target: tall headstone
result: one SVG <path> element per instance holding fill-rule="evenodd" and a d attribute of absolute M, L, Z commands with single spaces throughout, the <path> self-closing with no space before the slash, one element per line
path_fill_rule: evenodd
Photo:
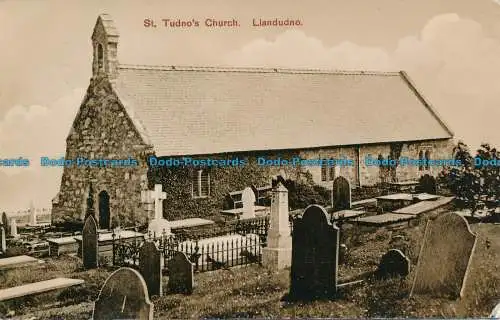
<path fill-rule="evenodd" d="M 410 260 L 400 250 L 396 249 L 392 249 L 382 256 L 380 263 L 376 272 L 375 271 L 375 276 L 378 278 L 405 277 L 410 273 Z"/>
<path fill-rule="evenodd" d="M 252 189 L 252 188 L 248 187 L 243 190 L 242 195 L 243 212 L 241 218 L 244 219 L 254 218 L 255 216 L 255 203 L 256 199 L 255 194 Z"/>
<path fill-rule="evenodd" d="M 351 189 L 349 181 L 345 177 L 339 176 L 333 181 L 332 196 L 332 206 L 334 211 L 338 211 L 342 210 L 351 209 Z"/>
<path fill-rule="evenodd" d="M 429 221 L 426 228 L 423 242 L 417 264 L 415 277 L 410 295 L 416 294 L 427 293 L 437 296 L 446 296 L 461 297 L 464 290 L 468 272 L 476 242 L 476 237 L 471 231 L 467 220 L 463 217 L 455 213 L 445 213 L 433 221 Z"/>
<path fill-rule="evenodd" d="M 82 232 L 82 259 L 85 270 L 86 269 L 98 268 L 98 229 L 97 224 L 93 216 L 90 215 L 86 218 Z"/>
<path fill-rule="evenodd" d="M 167 235 L 171 235 L 171 226 L 168 220 L 163 218 L 163 202 L 166 198 L 166 192 L 162 191 L 162 184 L 156 184 L 155 189 L 150 195 L 151 198 L 154 199 L 155 207 L 155 216 L 153 220 L 151 220 L 148 226 L 148 232 L 157 237 L 163 234 Z"/>
<path fill-rule="evenodd" d="M 262 252 L 262 261 L 263 265 L 276 270 L 282 269 L 291 266 L 292 240 L 289 219 L 288 191 L 284 185 L 280 183 L 273 189 L 270 216 L 270 225 L 267 237 L 267 245 Z"/>
<path fill-rule="evenodd" d="M 338 260 L 339 248 L 339 228 L 332 224 L 325 209 L 317 205 L 311 205 L 305 209 L 302 219 L 295 219 L 293 224 L 292 247 L 292 256 L 290 298 L 294 300 L 310 300 L 334 297 L 337 291 Z"/>
<path fill-rule="evenodd" d="M 130 319 L 149 320 L 153 320 L 153 312 L 154 307 L 149 298 L 148 288 L 144 279 L 138 271 L 130 268 L 120 268 L 111 274 L 106 280 L 95 303 L 93 314 L 93 319 L 98 320 Z"/>
<path fill-rule="evenodd" d="M 3 253 L 7 252 L 6 251 L 6 235 L 5 230 L 3 226 L 4 225 L 0 225 L 0 251 Z"/>
<path fill-rule="evenodd" d="M 17 228 L 17 222 L 15 218 L 12 218 L 10 221 L 10 236 L 16 238 L 20 237 L 19 236 Z"/>
<path fill-rule="evenodd" d="M 34 226 L 38 225 L 37 224 L 37 220 L 36 211 L 34 206 L 33 201 L 30 202 L 29 215 L 30 213 L 29 220 L 29 225 Z"/>
<path fill-rule="evenodd" d="M 168 281 L 168 289 L 170 293 L 181 293 L 190 294 L 193 292 L 194 284 L 194 267 L 192 263 L 184 252 L 176 251 L 173 256 L 171 260 L 169 260 L 168 265 L 169 280 Z"/>
<path fill-rule="evenodd" d="M 162 268 L 161 264 L 162 258 L 162 253 L 153 241 L 145 241 L 141 247 L 139 253 L 139 270 L 145 281 L 147 286 L 150 297 L 155 295 L 160 296 L 163 294 L 162 285 Z"/>
<path fill-rule="evenodd" d="M 425 174 L 420 178 L 419 183 L 419 191 L 424 193 L 433 194 L 437 194 L 437 184 L 436 179 L 432 176 L 428 174 Z"/>

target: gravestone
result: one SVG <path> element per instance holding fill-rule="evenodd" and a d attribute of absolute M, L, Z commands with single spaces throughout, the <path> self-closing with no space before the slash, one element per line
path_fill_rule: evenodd
<path fill-rule="evenodd" d="M 93 314 L 93 319 L 98 320 L 130 319 L 153 320 L 153 305 L 149 299 L 148 289 L 144 279 L 138 271 L 130 268 L 120 268 L 111 274 L 106 280 L 95 303 Z"/>
<path fill-rule="evenodd" d="M 445 213 L 433 221 L 429 221 L 426 228 L 423 242 L 418 260 L 415 277 L 410 295 L 415 294 L 427 293 L 437 296 L 444 296 L 461 297 L 465 286 L 468 271 L 472 258 L 476 242 L 476 237 L 471 231 L 467 220 L 455 213 Z"/>
<path fill-rule="evenodd" d="M 263 265 L 275 270 L 279 270 L 291 266 L 291 260 L 292 242 L 289 218 L 288 191 L 284 185 L 279 183 L 273 190 L 270 217 L 270 225 L 267 237 L 267 246 L 263 249 L 262 256 L 262 261 Z"/>
<path fill-rule="evenodd" d="M 333 181 L 332 196 L 332 200 L 331 198 L 332 205 L 334 212 L 337 211 L 351 209 L 351 189 L 349 181 L 345 177 L 339 176 Z"/>
<path fill-rule="evenodd" d="M 193 274 L 194 270 L 194 266 L 193 265 L 184 252 L 176 251 L 172 258 L 168 263 L 169 280 L 168 281 L 168 289 L 170 293 L 185 293 L 190 294 L 193 292 L 194 282 L 194 278 Z"/>
<path fill-rule="evenodd" d="M 338 267 L 339 243 L 339 228 L 331 223 L 327 213 L 323 207 L 316 205 L 312 205 L 307 207 L 301 219 L 295 219 L 293 223 L 292 249 L 291 284 L 289 297 L 293 300 L 311 300 L 323 298 L 331 298 L 336 294 L 338 281 L 337 279 Z"/>
<path fill-rule="evenodd" d="M 500 301 L 494 308 L 491 313 L 489 317 L 490 318 L 496 319 L 500 319 Z"/>
<path fill-rule="evenodd" d="M 15 218 L 12 218 L 10 222 L 10 236 L 14 238 L 18 238 L 19 236 L 17 228 L 17 222 Z"/>
<path fill-rule="evenodd" d="M 1 218 L 0 224 L 2 224 L 6 230 L 7 234 L 9 232 L 8 227 L 9 229 L 9 223 L 6 212 L 3 212 Z"/>
<path fill-rule="evenodd" d="M 375 271 L 375 276 L 381 279 L 385 278 L 398 277 L 405 277 L 409 274 L 410 270 L 410 261 L 400 250 L 396 249 L 392 249 L 382 256 L 380 263 L 376 272 Z"/>
<path fill-rule="evenodd" d="M 82 257 L 84 268 L 87 269 L 98 268 L 98 231 L 97 224 L 93 216 L 90 215 L 86 218 L 82 232 Z"/>
<path fill-rule="evenodd" d="M 33 201 L 30 202 L 29 215 L 30 213 L 29 220 L 29 224 L 30 226 L 34 226 L 37 225 L 37 220 L 36 211 L 34 207 Z"/>
<path fill-rule="evenodd" d="M 437 194 L 437 184 L 436 180 L 433 176 L 426 174 L 420 178 L 419 183 L 419 191 L 423 193 L 426 193 L 434 195 Z"/>
<path fill-rule="evenodd" d="M 7 252 L 6 251 L 6 235 L 4 227 L 1 224 L 0 226 L 0 251 L 3 253 Z"/>
<path fill-rule="evenodd" d="M 252 188 L 248 187 L 243 190 L 242 195 L 243 212 L 241 218 L 244 219 L 254 218 L 255 216 L 255 203 L 256 199 L 255 194 L 252 189 Z"/>
<path fill-rule="evenodd" d="M 162 254 L 153 241 L 146 241 L 141 247 L 139 253 L 139 270 L 143 277 L 146 283 L 150 297 L 154 295 L 162 296 L 162 289 L 162 266 L 161 266 Z"/>

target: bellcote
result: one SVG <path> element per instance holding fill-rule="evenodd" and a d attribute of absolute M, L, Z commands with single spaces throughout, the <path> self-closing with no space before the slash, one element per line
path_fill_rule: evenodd
<path fill-rule="evenodd" d="M 119 35 L 110 16 L 106 14 L 101 14 L 98 18 L 91 38 L 93 47 L 93 54 L 92 73 L 93 77 L 100 76 L 106 76 L 111 80 L 116 79 L 118 74 L 118 66 L 117 51 Z"/>

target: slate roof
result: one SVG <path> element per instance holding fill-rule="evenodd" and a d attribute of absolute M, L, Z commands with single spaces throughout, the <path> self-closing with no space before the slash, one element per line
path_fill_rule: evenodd
<path fill-rule="evenodd" d="M 152 144 L 157 156 L 195 155 L 231 152 L 291 149 L 450 138 L 453 134 L 416 89 L 404 72 L 356 72 L 278 69 L 131 66 L 120 65 L 118 77 L 113 85 L 116 92 L 132 119 L 142 127 L 138 129 L 148 143 Z"/>

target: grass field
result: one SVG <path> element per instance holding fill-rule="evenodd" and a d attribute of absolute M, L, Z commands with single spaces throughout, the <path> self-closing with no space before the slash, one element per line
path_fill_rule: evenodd
<path fill-rule="evenodd" d="M 408 278 L 379 281 L 369 279 L 359 285 L 345 288 L 336 301 L 318 301 L 310 303 L 288 303 L 280 301 L 288 293 L 289 271 L 271 272 L 257 265 L 203 273 L 194 275 L 196 287 L 193 294 L 188 296 L 176 294 L 153 298 L 156 319 L 260 317 L 440 317 L 452 318 L 487 317 L 500 298 L 500 225 L 472 225 L 479 237 L 467 284 L 465 298 L 455 301 L 422 296 L 407 299 L 414 272 Z M 83 286 L 71 288 L 55 293 L 0 303 L 0 314 L 45 319 L 90 319 L 94 301 L 102 284 L 113 269 L 83 271 L 78 258 L 62 257 L 56 260 L 49 260 L 43 265 L 32 268 L 13 270 L 0 274 L 0 289 L 12 286 L 64 276 L 86 280 Z M 392 248 L 402 249 L 410 258 L 414 269 L 423 231 L 423 223 L 410 229 L 390 232 L 380 230 L 372 233 L 351 235 L 349 245 L 351 249 L 339 271 L 340 280 L 354 277 L 359 274 L 375 270 L 382 254 Z M 405 238 L 391 243 L 391 237 L 397 234 Z M 165 288 L 168 279 L 164 277 Z"/>

